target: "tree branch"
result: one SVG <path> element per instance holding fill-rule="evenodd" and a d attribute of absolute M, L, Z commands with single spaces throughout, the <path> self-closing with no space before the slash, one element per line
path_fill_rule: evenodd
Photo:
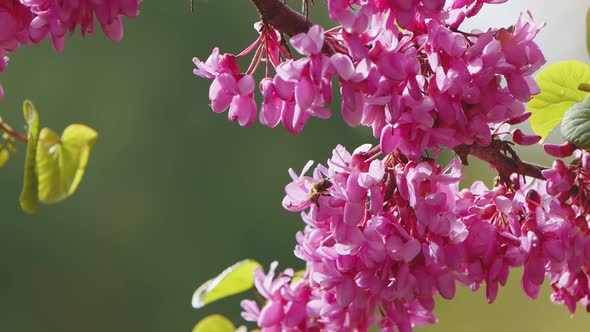
<path fill-rule="evenodd" d="M 272 26 L 281 33 L 292 37 L 301 33 L 307 33 L 309 29 L 313 24 L 307 17 L 295 11 L 286 5 L 283 0 L 251 0 L 259 12 L 262 22 Z M 326 54 L 330 55 L 335 53 L 334 47 L 325 39 L 322 51 Z"/>
<path fill-rule="evenodd" d="M 27 143 L 28 141 L 28 136 L 25 134 L 23 134 L 13 130 L 3 122 L 0 121 L 0 132 L 4 132 L 22 142 Z"/>
<path fill-rule="evenodd" d="M 292 37 L 298 34 L 307 32 L 312 25 L 312 22 L 303 15 L 293 10 L 280 0 L 250 0 L 256 7 L 263 22 L 271 25 L 280 32 Z"/>
<path fill-rule="evenodd" d="M 513 173 L 544 180 L 541 171 L 547 168 L 541 166 L 528 163 L 521 161 L 511 147 L 510 142 L 496 139 L 495 139 L 487 146 L 483 146 L 476 143 L 470 145 L 464 144 L 458 146 L 454 148 L 455 153 L 460 157 L 463 164 L 468 166 L 467 155 L 472 155 L 494 166 L 497 170 L 501 180 L 505 182 L 510 182 L 510 177 Z"/>

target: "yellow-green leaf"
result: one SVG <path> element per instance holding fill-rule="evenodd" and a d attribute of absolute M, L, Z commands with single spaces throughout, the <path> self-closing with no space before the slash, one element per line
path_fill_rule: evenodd
<path fill-rule="evenodd" d="M 559 125 L 567 109 L 590 95 L 589 92 L 579 90 L 578 87 L 584 83 L 590 83 L 590 66 L 578 61 L 567 61 L 554 64 L 546 68 L 537 76 L 536 80 L 542 92 L 535 96 L 527 105 L 528 109 L 532 114 L 530 121 L 533 131 L 545 140 L 552 130 Z"/>
<path fill-rule="evenodd" d="M 8 140 L 6 141 L 5 142 L 7 147 L 12 153 L 16 153 L 17 151 L 16 145 L 14 144 L 13 140 Z"/>
<path fill-rule="evenodd" d="M 243 260 L 233 265 L 225 270 L 215 278 L 207 281 L 196 290 L 192 299 L 192 306 L 195 308 L 200 308 L 207 304 L 222 298 L 237 294 L 252 288 L 254 284 L 253 278 L 255 269 L 257 268 L 261 268 L 261 266 L 258 262 L 251 260 Z"/>
<path fill-rule="evenodd" d="M 222 315 L 215 314 L 206 317 L 197 323 L 197 325 L 193 328 L 192 332 L 235 332 L 236 328 L 231 321 Z"/>
<path fill-rule="evenodd" d="M 291 283 L 293 283 L 297 282 L 302 279 L 306 272 L 306 270 L 300 270 L 296 271 L 292 279 L 291 278 Z"/>
<path fill-rule="evenodd" d="M 0 168 L 4 166 L 9 159 L 10 154 L 9 153 L 6 149 L 7 148 L 1 147 L 0 154 Z"/>
<path fill-rule="evenodd" d="M 97 132 L 93 128 L 78 124 L 74 124 L 67 127 L 60 138 L 54 131 L 47 128 L 43 128 L 40 134 L 36 157 L 38 181 L 38 197 L 40 202 L 47 204 L 55 203 L 63 200 L 73 194 L 80 183 L 86 167 L 91 149 L 98 138 Z"/>
<path fill-rule="evenodd" d="M 24 116 L 28 129 L 27 135 L 28 139 L 25 160 L 23 186 L 19 199 L 21 207 L 24 211 L 31 214 L 37 212 L 38 202 L 38 191 L 36 169 L 36 157 L 37 143 L 39 135 L 39 121 L 38 114 L 32 102 L 26 100 L 23 105 L 23 110 Z"/>

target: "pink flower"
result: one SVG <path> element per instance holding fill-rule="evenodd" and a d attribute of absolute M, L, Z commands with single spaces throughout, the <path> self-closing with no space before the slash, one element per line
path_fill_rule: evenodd
<path fill-rule="evenodd" d="M 31 23 L 31 35 L 34 40 L 39 41 L 45 38 L 46 34 L 51 36 L 54 47 L 57 51 L 62 51 L 64 44 L 64 37 L 67 32 L 74 32 L 77 27 L 80 27 L 82 35 L 93 34 L 94 30 L 94 15 L 98 19 L 103 31 L 107 37 L 114 41 L 120 41 L 123 35 L 122 16 L 133 18 L 139 14 L 138 7 L 142 0 L 24 0 L 20 0 L 25 5 L 29 7 L 36 16 Z"/>
<path fill-rule="evenodd" d="M 258 269 L 255 272 L 254 279 L 256 290 L 266 300 L 261 309 L 255 301 L 245 300 L 241 303 L 243 309 L 242 316 L 246 320 L 256 322 L 259 327 L 264 331 L 319 331 L 323 325 L 316 318 L 308 307 L 317 296 L 303 280 L 293 281 L 294 273 L 292 269 L 288 269 L 281 273 L 275 277 L 275 270 L 278 264 L 277 262 L 273 262 L 267 275 Z"/>
<path fill-rule="evenodd" d="M 209 98 L 211 101 L 211 107 L 213 111 L 219 113 L 223 112 L 229 108 L 228 117 L 230 121 L 237 121 L 242 126 L 246 127 L 252 125 L 256 119 L 257 111 L 257 107 L 254 99 L 255 81 L 252 75 L 248 75 L 240 74 L 240 70 L 235 57 L 230 54 L 219 55 L 219 49 L 215 48 L 205 63 L 194 57 L 193 61 L 197 68 L 192 71 L 196 75 L 213 80 L 209 90 Z"/>
<path fill-rule="evenodd" d="M 34 17 L 34 15 L 29 8 L 17 1 L 4 1 L 0 3 L 0 30 L 0 73 L 4 71 L 9 61 L 8 54 L 17 50 L 21 44 L 27 45 L 32 44 L 32 41 L 29 32 L 29 26 Z M 0 99 L 3 99 L 3 89 L 0 83 Z"/>
<path fill-rule="evenodd" d="M 17 50 L 20 45 L 29 45 L 41 42 L 47 35 L 51 35 L 54 48 L 58 51 L 63 50 L 65 35 L 68 31 L 73 32 L 77 26 L 81 26 L 82 34 L 92 33 L 94 28 L 93 19 L 95 13 L 106 35 L 114 41 L 118 41 L 122 38 L 123 30 L 121 16 L 135 17 L 138 13 L 137 8 L 142 0 L 6 0 L 0 2 L 0 73 L 3 72 L 8 62 L 8 54 Z M 0 100 L 3 96 L 3 90 L 0 84 Z"/>
<path fill-rule="evenodd" d="M 289 173 L 293 181 L 285 187 L 285 191 L 286 195 L 282 204 L 284 208 L 290 211 L 295 212 L 303 211 L 311 205 L 310 197 L 309 194 L 315 181 L 321 180 L 316 178 L 315 179 L 304 175 L 310 169 L 314 162 L 310 160 L 303 169 L 300 175 L 297 175 L 293 169 L 289 169 Z"/>
<path fill-rule="evenodd" d="M 460 252 L 459 246 L 467 237 L 467 230 L 460 220 L 451 218 L 459 176 L 458 163 L 444 170 L 432 162 L 400 164 L 393 168 L 382 160 L 369 160 L 374 149 L 363 145 L 351 153 L 338 145 L 329 161 L 327 169 L 320 165 L 313 173 L 328 175 L 332 184 L 327 199 L 319 200 L 317 206 L 306 202 L 308 187 L 304 184 L 314 181 L 292 173 L 294 182 L 289 185 L 284 205 L 295 212 L 309 207 L 310 212 L 301 214 L 308 225 L 303 233 L 298 233 L 296 255 L 306 261 L 310 287 L 324 291 L 322 308 L 332 308 L 330 315 L 339 318 L 335 321 L 327 313 L 320 311 L 319 315 L 330 321 L 335 330 L 360 329 L 367 322 L 381 321 L 382 325 L 401 327 L 434 322 L 431 311 L 434 306 L 433 294 L 439 293 L 446 298 L 452 298 L 462 261 L 453 262 L 453 268 L 445 263 L 445 251 Z M 381 318 L 374 316 L 376 304 L 387 309 L 387 315 Z M 359 317 L 360 321 L 341 321 L 342 315 Z M 436 212 L 426 213 L 426 205 L 431 200 L 437 204 L 431 206 Z M 362 298 L 365 304 L 360 308 L 356 301 Z M 415 315 L 412 308 L 420 308 L 420 315 Z M 337 309 L 332 307 L 334 302 L 338 305 Z"/>
<path fill-rule="evenodd" d="M 298 34 L 290 39 L 290 42 L 295 49 L 300 53 L 307 56 L 317 55 L 321 52 L 324 41 L 324 31 L 322 27 L 318 25 L 313 25 L 307 33 Z"/>

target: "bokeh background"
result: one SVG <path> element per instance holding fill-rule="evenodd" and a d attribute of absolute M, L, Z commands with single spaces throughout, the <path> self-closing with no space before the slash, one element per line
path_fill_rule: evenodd
<path fill-rule="evenodd" d="M 221 0 L 196 0 L 194 16 L 190 14 L 188 1 L 144 1 L 139 18 L 125 21 L 125 38 L 118 44 L 109 42 L 101 33 L 85 40 L 77 35 L 67 41 L 63 54 L 56 54 L 48 43 L 22 49 L 12 56 L 8 70 L 0 77 L 7 96 L 0 103 L 0 115 L 16 128 L 22 129 L 21 104 L 26 97 L 34 101 L 40 112 L 42 125 L 61 131 L 68 123 L 85 123 L 97 129 L 101 136 L 93 151 L 85 177 L 76 195 L 60 205 L 43 207 L 35 217 L 19 211 L 18 200 L 21 184 L 24 147 L 0 173 L 0 331 L 90 332 L 119 331 L 133 332 L 190 331 L 196 322 L 210 313 L 224 313 L 239 322 L 239 296 L 196 311 L 190 307 L 192 293 L 201 283 L 242 258 L 256 258 L 266 266 L 276 258 L 284 266 L 303 267 L 292 254 L 295 233 L 304 226 L 297 216 L 281 209 L 284 185 L 288 182 L 287 168 L 299 169 L 310 159 L 324 162 L 338 142 L 351 149 L 372 139 L 367 129 L 346 128 L 336 111 L 333 121 L 311 120 L 302 134 L 296 137 L 279 128 L 272 130 L 258 125 L 245 129 L 208 109 L 208 81 L 192 76 L 192 56 L 206 58 L 214 45 L 236 54 L 257 37 L 252 27 L 258 16 L 249 1 Z M 547 288 L 538 301 L 528 300 L 519 289 L 520 271 L 515 271 L 507 288 L 502 289 L 495 305 L 487 305 L 484 292 L 459 291 L 455 301 L 439 301 L 437 311 L 441 323 L 421 331 L 581 331 L 590 328 L 590 315 L 581 309 L 573 319 L 564 307 L 550 304 Z M 584 43 L 584 18 L 589 0 L 547 1 L 521 0 L 498 6 L 486 6 L 479 21 L 469 22 L 471 27 L 508 26 L 515 22 L 520 12 L 530 9 L 537 20 L 549 23 L 538 39 L 551 62 L 569 59 L 588 60 Z M 467 181 L 481 176 L 489 183 L 494 175 L 485 164 L 474 163 Z M 322 1 L 318 1 L 311 18 L 329 25 Z M 546 164 L 550 161 L 534 154 L 536 148 L 522 152 L 527 159 Z M 288 1 L 298 7 L 299 1 Z"/>

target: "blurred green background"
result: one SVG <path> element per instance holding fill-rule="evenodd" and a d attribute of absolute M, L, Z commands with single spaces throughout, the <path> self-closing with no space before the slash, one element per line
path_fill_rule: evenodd
<path fill-rule="evenodd" d="M 297 216 L 281 209 L 284 185 L 288 182 L 287 168 L 301 169 L 308 159 L 325 162 L 336 143 L 352 148 L 371 140 L 368 129 L 351 129 L 342 124 L 337 111 L 333 121 L 311 120 L 302 134 L 296 137 L 279 128 L 272 130 L 258 125 L 245 129 L 210 111 L 207 97 L 209 81 L 192 76 L 192 56 L 206 58 L 214 46 L 236 54 L 256 38 L 252 25 L 258 16 L 248 1 L 196 0 L 194 16 L 190 14 L 188 1 L 144 1 L 139 18 L 125 21 L 125 36 L 121 44 L 110 43 L 100 32 L 85 41 L 77 35 L 67 40 L 63 54 L 56 54 L 48 43 L 24 48 L 12 56 L 8 70 L 0 76 L 7 97 L 0 103 L 0 115 L 17 129 L 22 129 L 21 101 L 31 98 L 39 109 L 42 125 L 60 131 L 71 122 L 84 123 L 96 128 L 101 135 L 95 147 L 84 179 L 76 195 L 60 205 L 43 207 L 37 216 L 24 215 L 18 208 L 25 145 L 1 172 L 0 209 L 0 331 L 92 332 L 115 331 L 189 331 L 198 320 L 211 313 L 224 313 L 239 322 L 239 298 L 233 298 L 197 311 L 190 307 L 192 292 L 203 282 L 242 258 L 256 258 L 266 266 L 276 258 L 284 266 L 303 267 L 292 254 L 295 233 L 304 226 Z M 520 271 L 515 271 L 510 285 L 501 291 L 495 306 L 486 305 L 485 293 L 461 290 L 454 302 L 439 301 L 437 312 L 441 323 L 421 331 L 578 331 L 590 327 L 590 315 L 581 310 L 573 319 L 564 307 L 550 304 L 547 289 L 538 302 L 527 299 L 519 289 Z M 476 163 L 470 168 L 489 181 L 492 176 L 485 165 Z M 325 22 L 323 4 L 318 0 L 319 5 L 311 18 Z M 519 13 L 512 12 L 510 17 L 513 22 Z"/>

